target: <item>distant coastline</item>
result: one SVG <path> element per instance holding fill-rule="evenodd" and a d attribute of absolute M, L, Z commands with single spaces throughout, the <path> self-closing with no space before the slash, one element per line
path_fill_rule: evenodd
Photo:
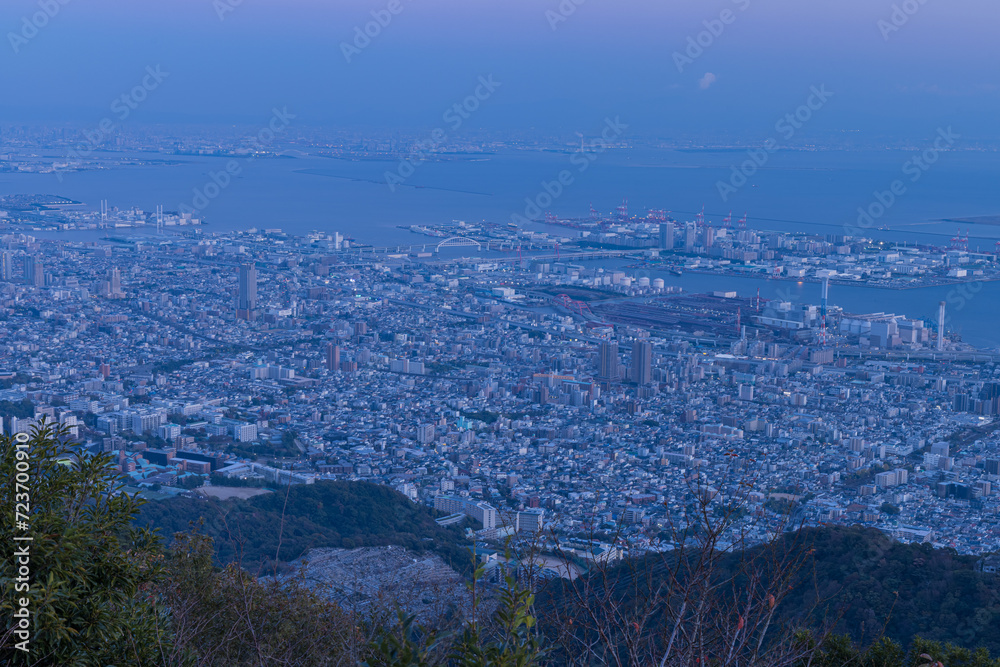
<path fill-rule="evenodd" d="M 992 226 L 1000 226 L 1000 215 L 995 215 L 991 216 L 982 216 L 963 218 L 943 218 L 938 221 L 945 222 L 963 224 L 972 224 Z"/>

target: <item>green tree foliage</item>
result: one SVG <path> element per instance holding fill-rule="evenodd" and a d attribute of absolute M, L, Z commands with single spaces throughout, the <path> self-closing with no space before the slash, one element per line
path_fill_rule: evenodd
<path fill-rule="evenodd" d="M 392 488 L 363 482 L 323 481 L 308 485 L 298 485 L 245 500 L 235 499 L 224 501 L 175 498 L 148 503 L 143 507 L 138 521 L 139 525 L 161 529 L 162 534 L 171 535 L 186 530 L 190 522 L 204 519 L 204 532 L 215 540 L 218 563 L 227 564 L 241 558 L 244 566 L 252 570 L 267 566 L 277 556 L 277 561 L 290 561 L 303 556 L 310 548 L 345 548 L 398 545 L 419 553 L 430 551 L 436 553 L 458 570 L 466 569 L 470 558 L 459 526 L 441 527 L 434 522 L 437 512 L 413 503 Z"/>
<path fill-rule="evenodd" d="M 971 650 L 946 643 L 935 642 L 916 637 L 910 644 L 907 650 L 891 639 L 883 638 L 864 649 L 860 648 L 846 635 L 835 635 L 827 638 L 808 664 L 812 667 L 1000 667 L 1000 659 L 992 659 L 986 649 Z"/>
<path fill-rule="evenodd" d="M 0 661 L 4 665 L 31 665 L 100 666 L 112 664 L 148 664 L 154 659 L 155 638 L 162 634 L 164 620 L 143 595 L 160 571 L 160 554 L 155 534 L 131 524 L 141 501 L 122 492 L 123 486 L 107 455 L 78 458 L 62 443 L 66 433 L 46 425 L 29 439 L 27 450 L 18 450 L 10 436 L 0 437 L 0 479 L 2 483 L 0 543 L 13 552 L 16 536 L 30 536 L 30 590 L 19 592 L 14 559 L 7 553 L 0 562 L 0 621 L 3 634 Z M 15 601 L 25 597 L 30 601 L 31 620 L 29 653 L 14 648 L 20 638 L 7 630 L 15 626 Z M 30 504 L 28 531 L 18 530 L 14 521 L 16 503 Z"/>
<path fill-rule="evenodd" d="M 786 600 L 784 611 L 786 619 L 807 612 L 815 603 L 841 617 L 838 629 L 850 633 L 854 641 L 869 641 L 883 631 L 887 637 L 905 644 L 917 636 L 967 647 L 984 647 L 995 654 L 1000 653 L 1000 634 L 995 630 L 1000 619 L 1000 577 L 976 571 L 976 557 L 960 556 L 952 549 L 934 549 L 928 544 L 900 544 L 874 529 L 852 528 L 805 529 L 803 536 L 812 550 L 811 572 L 800 580 L 796 589 Z"/>
<path fill-rule="evenodd" d="M 0 388 L 5 389 L 9 389 L 17 384 L 26 384 L 31 381 L 31 377 L 22 373 L 17 373 L 12 377 L 7 377 L 0 379 Z"/>
<path fill-rule="evenodd" d="M 507 577 L 505 588 L 501 591 L 499 605 L 494 617 L 493 628 L 476 623 L 467 625 L 452 653 L 452 663 L 458 667 L 529 667 L 540 662 L 544 654 L 543 648 L 535 626 L 536 622 L 532 612 L 534 597 L 529 591 L 518 585 L 514 577 Z M 476 571 L 477 578 L 482 576 L 482 569 Z"/>
<path fill-rule="evenodd" d="M 436 526 L 433 513 L 388 488 L 364 483 L 322 482 L 233 503 L 182 499 L 144 505 L 126 492 L 107 455 L 78 456 L 61 431 L 45 425 L 22 449 L 8 437 L 0 438 L 1 539 L 14 546 L 14 536 L 30 537 L 30 591 L 18 591 L 17 562 L 8 556 L 0 560 L 0 665 L 206 667 L 275 665 L 332 666 L 365 664 L 375 666 L 522 667 L 563 664 L 570 654 L 554 650 L 557 638 L 542 633 L 535 621 L 568 609 L 565 591 L 575 591 L 586 602 L 615 605 L 606 611 L 626 622 L 604 625 L 612 634 L 569 631 L 573 639 L 605 643 L 614 650 L 590 653 L 631 657 L 628 645 L 649 640 L 631 632 L 633 609 L 652 620 L 658 612 L 644 603 L 643 593 L 675 585 L 699 595 L 682 604 L 720 603 L 695 620 L 735 640 L 754 617 L 786 628 L 811 627 L 792 634 L 786 656 L 802 656 L 783 664 L 816 667 L 1000 667 L 994 659 L 1000 580 L 975 571 L 975 559 L 925 545 L 898 545 L 876 531 L 858 528 L 808 529 L 768 545 L 770 569 L 756 567 L 753 552 L 724 553 L 711 549 L 711 568 L 690 570 L 704 574 L 707 587 L 690 586 L 689 578 L 664 579 L 664 567 L 641 569 L 645 559 L 623 562 L 588 589 L 588 577 L 549 588 L 536 609 L 535 596 L 513 577 L 490 597 L 481 595 L 482 567 L 471 574 L 472 615 L 440 628 L 420 628 L 410 615 L 388 628 L 334 605 L 324 588 L 296 576 L 262 579 L 241 566 L 240 553 L 261 565 L 278 553 L 279 560 L 291 560 L 312 547 L 401 545 L 416 551 L 434 550 L 457 563 L 470 561 L 457 531 Z M 729 614 L 726 603 L 744 600 L 747 591 L 777 582 L 782 592 L 753 602 L 763 614 Z M 183 527 L 201 515 L 205 532 L 178 532 L 166 554 L 145 524 Z M 17 599 L 28 598 L 31 614 L 28 653 L 17 649 Z M 735 598 L 707 595 L 716 580 L 732 582 Z M 658 665 L 695 664 L 669 650 Z M 837 619 L 838 636 L 816 632 L 824 620 Z M 30 516 L 27 530 L 10 521 L 16 509 Z M 649 600 L 679 601 L 676 591 Z M 654 653 L 668 644 L 652 637 Z M 219 568 L 215 560 L 217 546 L 226 566 Z M 720 653 L 718 665 L 736 664 Z M 648 664 L 628 658 L 621 664 Z"/>
<path fill-rule="evenodd" d="M 784 626 L 805 627 L 817 631 L 833 622 L 833 631 L 847 635 L 847 644 L 865 645 L 883 637 L 906 647 L 916 637 L 973 650 L 981 648 L 995 655 L 1000 654 L 1000 634 L 996 629 L 1000 616 L 1000 577 L 976 571 L 977 557 L 961 556 L 950 549 L 934 549 L 928 544 L 900 544 L 877 530 L 859 527 L 835 528 L 805 528 L 778 541 L 775 553 L 803 551 L 807 556 L 799 573 L 789 582 L 792 587 L 779 604 L 777 620 Z M 600 575 L 624 591 L 633 586 L 636 593 L 621 596 L 620 603 L 626 607 L 635 599 L 641 599 L 642 592 L 673 584 L 667 577 L 668 569 L 656 556 L 624 563 Z M 569 604 L 575 589 L 559 582 L 540 592 L 541 618 L 547 618 L 549 611 Z M 747 556 L 741 551 L 718 558 L 713 575 L 723 582 L 737 576 Z M 594 575 L 576 580 L 575 590 L 582 590 L 589 580 L 597 590 L 599 581 Z M 763 547 L 756 547 L 745 553 L 759 552 Z"/>
<path fill-rule="evenodd" d="M 478 420 L 490 425 L 497 421 L 502 416 L 498 413 L 495 413 L 484 410 L 478 411 L 459 411 L 463 416 L 471 420 Z"/>
<path fill-rule="evenodd" d="M 150 370 L 155 373 L 170 373 L 194 362 L 194 359 L 182 359 L 178 360 L 161 362 L 152 366 Z"/>
<path fill-rule="evenodd" d="M 932 663 L 937 662 L 946 667 L 1000 667 L 1000 659 L 991 659 L 989 651 L 981 647 L 975 650 L 957 646 L 948 642 L 943 643 L 931 641 L 917 637 L 912 643 L 909 650 L 909 665 L 927 665 L 927 667 L 935 667 Z"/>
<path fill-rule="evenodd" d="M 217 473 L 211 475 L 210 481 L 212 486 L 226 487 L 253 488 L 260 488 L 269 487 L 270 483 L 260 478 L 250 478 L 230 477 Z"/>
<path fill-rule="evenodd" d="M 16 402 L 4 400 L 0 402 L 0 416 L 7 417 L 15 417 L 21 419 L 26 419 L 34 416 L 34 406 L 31 400 L 25 399 Z"/>
<path fill-rule="evenodd" d="M 896 506 L 887 502 L 883 502 L 879 509 L 883 512 L 892 515 L 896 515 L 900 513 L 900 509 Z"/>
<path fill-rule="evenodd" d="M 177 484 L 178 487 L 191 490 L 201 487 L 205 481 L 200 475 L 189 475 L 184 477 L 179 478 Z"/>
<path fill-rule="evenodd" d="M 501 590 L 495 611 L 483 619 L 481 600 L 477 594 L 485 569 L 481 566 L 473 572 L 470 588 L 473 596 L 472 619 L 458 631 L 429 630 L 416 625 L 415 616 L 399 612 L 399 624 L 380 633 L 371 644 L 365 667 L 530 667 L 543 664 L 546 653 L 537 629 L 533 610 L 534 596 L 513 577 L 505 577 L 505 585 Z"/>
<path fill-rule="evenodd" d="M 160 657 L 164 665 L 208 667 L 257 667 L 261 665 L 292 665 L 306 667 L 357 665 L 366 644 L 360 628 L 347 613 L 324 597 L 324 589 L 308 588 L 300 578 L 260 580 L 234 563 L 218 570 L 212 563 L 213 546 L 210 538 L 193 531 L 176 535 L 164 565 L 166 574 L 157 590 L 157 604 L 170 611 L 173 641 Z"/>
<path fill-rule="evenodd" d="M 437 654 L 439 654 L 441 640 L 436 632 L 426 630 L 417 625 L 415 615 L 408 615 L 399 610 L 397 628 L 388 628 L 373 641 L 368 659 L 362 667 L 431 667 L 438 664 Z"/>

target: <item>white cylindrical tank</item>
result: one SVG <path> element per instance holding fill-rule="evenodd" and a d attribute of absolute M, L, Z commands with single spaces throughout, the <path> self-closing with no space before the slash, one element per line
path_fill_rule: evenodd
<path fill-rule="evenodd" d="M 624 287 L 630 287 L 632 283 L 632 279 L 629 277 L 625 277 L 621 279 L 620 285 Z"/>
<path fill-rule="evenodd" d="M 661 278 L 653 279 L 652 284 L 653 288 L 657 290 L 663 290 L 665 286 L 665 281 Z"/>
<path fill-rule="evenodd" d="M 649 287 L 650 283 L 650 279 L 647 277 L 639 277 L 637 281 L 637 285 L 640 287 Z"/>

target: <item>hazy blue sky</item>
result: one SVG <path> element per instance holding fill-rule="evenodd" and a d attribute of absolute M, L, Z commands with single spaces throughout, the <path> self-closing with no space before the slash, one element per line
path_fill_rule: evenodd
<path fill-rule="evenodd" d="M 340 48 L 390 0 L 243 0 L 220 20 L 217 7 L 240 0 L 68 0 L 37 34 L 13 47 L 10 34 L 23 36 L 24 20 L 59 0 L 4 0 L 0 5 L 0 121 L 95 121 L 108 114 L 111 101 L 141 82 L 146 67 L 159 65 L 169 76 L 131 115 L 129 122 L 257 122 L 275 106 L 288 107 L 302 123 L 416 129 L 440 125 L 443 111 L 474 91 L 478 76 L 492 74 L 502 85 L 469 122 L 469 127 L 595 131 L 605 116 L 621 116 L 634 133 L 665 136 L 702 130 L 767 137 L 778 118 L 805 102 L 810 86 L 825 85 L 835 95 L 808 126 L 809 131 L 849 130 L 924 139 L 939 125 L 952 125 L 967 138 L 1000 136 L 995 119 L 1000 116 L 1000 42 L 995 36 L 1000 10 L 997 0 L 763 0 L 583 0 L 554 28 L 546 11 L 559 12 L 560 0 L 400 0 L 403 10 L 348 64 Z M 726 9 L 733 21 L 680 73 L 673 57 Z M 897 31 L 879 30 L 878 21 L 891 21 L 894 3 L 918 8 Z"/>

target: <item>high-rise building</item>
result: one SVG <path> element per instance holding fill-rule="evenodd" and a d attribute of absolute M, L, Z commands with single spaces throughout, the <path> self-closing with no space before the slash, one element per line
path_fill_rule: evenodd
<path fill-rule="evenodd" d="M 8 251 L 3 251 L 0 255 L 0 280 L 9 281 L 13 279 L 13 255 Z"/>
<path fill-rule="evenodd" d="M 638 385 L 646 385 L 652 383 L 652 343 L 642 340 L 637 340 L 633 342 L 632 351 L 632 378 Z"/>
<path fill-rule="evenodd" d="M 685 230 L 685 251 L 691 252 L 696 244 L 697 234 L 697 227 L 692 224 L 688 224 Z"/>
<path fill-rule="evenodd" d="M 254 264 L 241 264 L 239 271 L 239 289 L 237 305 L 237 318 L 250 321 L 256 319 L 257 309 L 257 272 Z"/>
<path fill-rule="evenodd" d="M 425 444 L 433 442 L 435 437 L 435 428 L 434 424 L 419 424 L 417 427 L 417 431 L 416 438 L 418 443 Z"/>
<path fill-rule="evenodd" d="M 326 350 L 326 367 L 328 371 L 332 372 L 337 370 L 340 366 L 340 347 L 331 343 L 327 343 Z"/>
<path fill-rule="evenodd" d="M 436 497 L 434 503 L 435 509 L 450 513 L 462 513 L 479 521 L 483 529 L 488 530 L 496 528 L 498 523 L 498 511 L 486 502 L 454 496 L 446 496 L 442 495 Z"/>
<path fill-rule="evenodd" d="M 668 222 L 659 223 L 659 245 L 660 249 L 671 250 L 674 245 L 674 225 Z"/>
<path fill-rule="evenodd" d="M 113 267 L 109 275 L 110 291 L 110 296 L 113 298 L 124 296 L 123 290 L 122 292 L 120 271 L 117 267 Z"/>
<path fill-rule="evenodd" d="M 620 364 L 618 350 L 618 343 L 615 341 L 605 341 L 600 344 L 599 353 L 599 378 L 607 380 L 615 380 L 620 379 L 619 368 Z"/>
<path fill-rule="evenodd" d="M 713 247 L 715 236 L 715 232 L 714 228 L 710 226 L 706 226 L 703 231 L 702 244 L 706 249 Z"/>
<path fill-rule="evenodd" d="M 26 283 L 37 287 L 44 286 L 44 265 L 34 257 L 30 255 L 26 255 L 24 259 L 24 278 Z"/>
<path fill-rule="evenodd" d="M 33 257 L 27 256 L 25 266 L 25 277 L 28 284 L 37 287 L 45 287 L 45 282 L 44 266 L 41 261 L 37 261 Z"/>
<path fill-rule="evenodd" d="M 521 511 L 516 514 L 516 531 L 534 534 L 542 532 L 544 525 L 544 510 L 538 509 L 530 509 L 532 510 Z"/>

